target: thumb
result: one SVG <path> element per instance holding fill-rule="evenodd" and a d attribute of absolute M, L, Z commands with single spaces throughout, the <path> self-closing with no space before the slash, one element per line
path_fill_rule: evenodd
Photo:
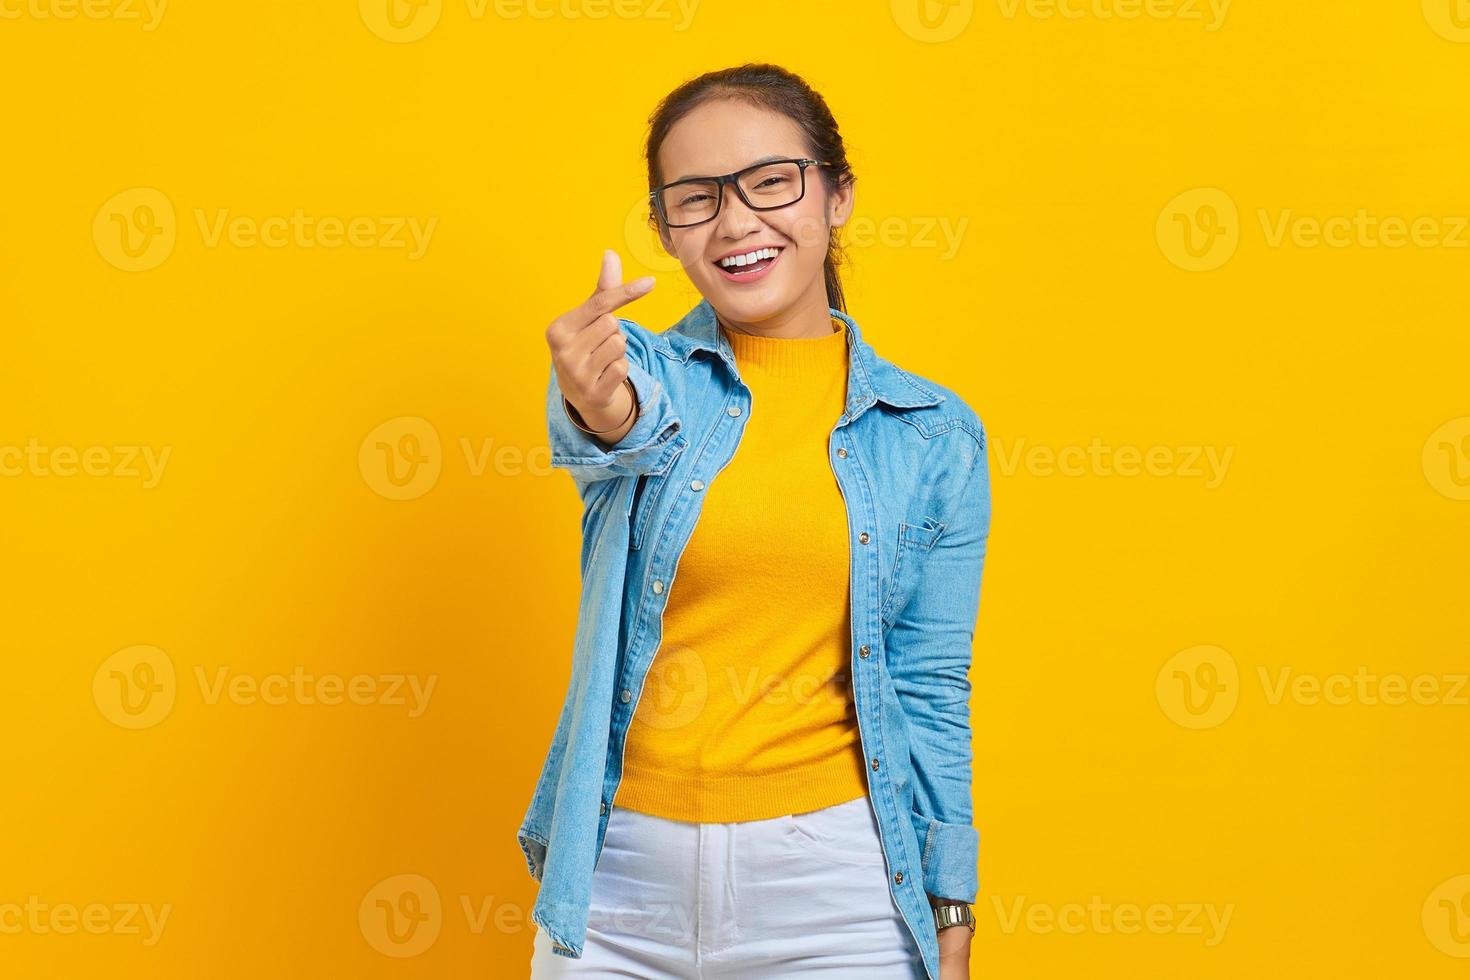
<path fill-rule="evenodd" d="M 622 280 L 621 260 L 619 255 L 614 249 L 606 249 L 603 254 L 601 267 L 597 287 L 594 293 L 615 287 L 621 284 Z"/>

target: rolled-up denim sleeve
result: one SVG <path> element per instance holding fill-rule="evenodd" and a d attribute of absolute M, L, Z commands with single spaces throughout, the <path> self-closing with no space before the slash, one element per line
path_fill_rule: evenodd
<path fill-rule="evenodd" d="M 921 867 L 925 891 L 935 897 L 974 902 L 977 892 L 979 835 L 973 820 L 969 673 L 990 518 L 990 485 L 982 428 L 980 442 L 967 474 L 960 477 L 944 529 L 921 561 L 921 572 L 912 597 L 895 619 L 887 638 L 889 672 L 908 723 L 914 788 L 913 822 L 922 850 Z"/>
<path fill-rule="evenodd" d="M 619 317 L 619 323 L 627 342 L 626 354 L 630 368 L 629 376 L 641 407 L 641 414 L 629 432 L 617 443 L 605 450 L 593 436 L 578 429 L 567 414 L 557 380 L 555 366 L 551 366 L 546 396 L 546 413 L 552 466 L 568 470 L 581 489 L 594 482 L 615 477 L 662 473 L 678 453 L 682 440 L 678 437 L 682 425 L 665 386 L 650 370 L 650 358 L 658 356 L 651 349 L 651 341 L 645 327 Z"/>

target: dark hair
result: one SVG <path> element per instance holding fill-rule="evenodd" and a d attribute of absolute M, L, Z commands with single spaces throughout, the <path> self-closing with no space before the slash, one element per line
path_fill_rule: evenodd
<path fill-rule="evenodd" d="M 650 191 L 664 182 L 657 163 L 658 151 L 672 126 L 699 105 L 721 98 L 732 98 L 785 115 L 797 124 L 808 142 L 811 155 L 833 166 L 813 169 L 821 175 L 830 192 L 854 180 L 838 125 L 824 99 L 801 77 L 779 66 L 762 63 L 747 63 L 734 67 L 708 72 L 681 84 L 663 99 L 649 118 L 650 131 L 645 145 Z M 835 227 L 830 234 L 824 272 L 828 306 L 846 313 L 845 300 L 838 271 L 844 257 Z M 650 206 L 650 226 L 659 231 L 658 216 Z"/>

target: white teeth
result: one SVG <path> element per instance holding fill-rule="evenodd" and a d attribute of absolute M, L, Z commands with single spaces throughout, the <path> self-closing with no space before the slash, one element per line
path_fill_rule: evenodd
<path fill-rule="evenodd" d="M 741 267 L 754 263 L 762 259 L 774 258 L 778 253 L 780 249 L 770 248 L 763 248 L 741 255 L 732 256 L 717 261 L 722 268 Z"/>

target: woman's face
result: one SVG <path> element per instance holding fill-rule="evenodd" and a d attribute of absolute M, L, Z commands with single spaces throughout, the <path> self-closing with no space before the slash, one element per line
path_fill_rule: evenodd
<path fill-rule="evenodd" d="M 825 313 L 827 304 L 823 271 L 831 228 L 845 224 L 854 203 L 851 184 L 829 193 L 820 168 L 810 166 L 805 170 L 806 192 L 798 202 L 776 210 L 756 211 L 746 206 L 732 185 L 723 188 L 724 197 L 716 217 L 694 227 L 662 229 L 663 246 L 680 261 L 693 283 L 725 321 L 738 325 L 753 324 L 814 307 Z M 738 100 L 720 99 L 704 103 L 674 124 L 661 146 L 658 158 L 664 184 L 695 176 L 715 176 L 740 170 L 768 158 L 808 158 L 814 155 L 797 125 L 785 116 Z M 717 260 L 732 254 L 743 254 L 765 246 L 779 251 L 767 270 L 753 273 L 722 269 Z"/>

